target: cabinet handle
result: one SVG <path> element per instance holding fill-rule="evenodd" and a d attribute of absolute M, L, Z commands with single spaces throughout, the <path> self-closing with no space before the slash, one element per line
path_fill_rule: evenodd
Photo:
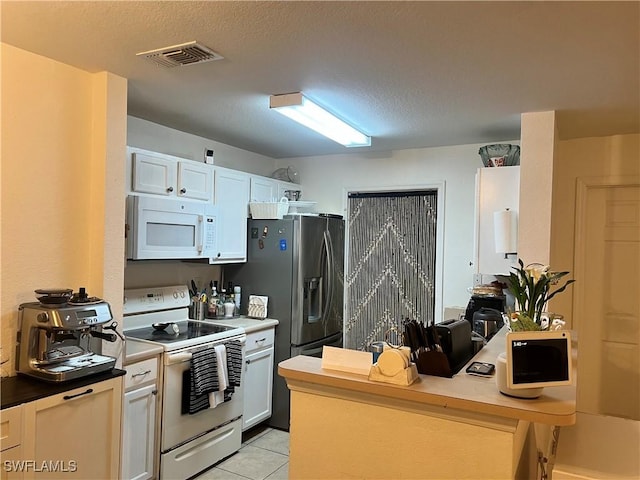
<path fill-rule="evenodd" d="M 169 193 L 173 192 L 174 188 L 171 186 L 167 188 L 167 192 L 169 192 Z"/>
<path fill-rule="evenodd" d="M 66 395 L 62 398 L 65 400 L 70 400 L 77 397 L 93 393 L 93 389 L 91 387 L 84 392 L 79 393 L 74 395 Z"/>
<path fill-rule="evenodd" d="M 146 370 L 146 371 L 138 373 L 132 375 L 132 379 L 133 378 L 140 376 L 144 376 L 152 372 L 150 371 L 152 370 Z"/>
<path fill-rule="evenodd" d="M 249 360 L 248 358 L 245 362 L 246 364 L 250 364 L 251 362 L 250 358 Z"/>
<path fill-rule="evenodd" d="M 157 395 L 158 391 L 157 389 L 154 389 L 152 392 L 153 395 Z"/>
<path fill-rule="evenodd" d="M 266 341 L 266 337 L 263 338 L 255 340 L 255 343 L 260 343 Z"/>
<path fill-rule="evenodd" d="M 186 194 L 186 188 L 182 188 L 180 191 L 181 194 Z"/>

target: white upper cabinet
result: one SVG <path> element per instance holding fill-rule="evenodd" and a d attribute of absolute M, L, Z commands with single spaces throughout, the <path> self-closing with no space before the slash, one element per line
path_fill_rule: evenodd
<path fill-rule="evenodd" d="M 215 167 L 215 203 L 218 207 L 219 212 L 218 229 L 218 254 L 211 259 L 211 263 L 237 263 L 246 261 L 247 229 L 247 208 L 250 196 L 250 175 L 246 173 L 221 167 Z"/>
<path fill-rule="evenodd" d="M 213 169 L 211 165 L 196 162 L 186 161 L 182 161 L 178 163 L 178 196 L 188 198 L 211 201 L 213 192 Z"/>
<path fill-rule="evenodd" d="M 266 177 L 255 175 L 251 175 L 251 183 L 250 198 L 252 202 L 265 202 L 280 201 L 281 198 L 286 196 L 291 200 L 298 200 L 301 198 L 289 198 L 288 191 L 301 191 L 301 186 L 297 184 Z"/>
<path fill-rule="evenodd" d="M 213 166 L 195 161 L 181 159 L 168 155 L 159 154 L 136 149 L 132 149 L 131 157 L 132 161 L 132 188 L 133 192 L 170 196 L 207 201 L 213 201 Z"/>
<path fill-rule="evenodd" d="M 499 274 L 508 275 L 511 271 L 511 267 L 517 263 L 517 255 L 509 255 L 506 259 L 504 253 L 497 253 L 496 248 L 496 230 L 495 213 L 508 209 L 517 213 L 519 209 L 519 196 L 520 166 L 487 168 L 479 168 L 476 177 L 476 214 L 475 243 L 475 273 L 491 275 Z"/>
<path fill-rule="evenodd" d="M 277 180 L 265 177 L 254 175 L 250 175 L 250 202 L 270 202 L 279 200 L 279 186 Z"/>

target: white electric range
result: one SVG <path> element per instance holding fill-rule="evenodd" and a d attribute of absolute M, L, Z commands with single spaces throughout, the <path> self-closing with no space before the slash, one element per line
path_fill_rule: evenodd
<path fill-rule="evenodd" d="M 188 318 L 189 306 L 191 299 L 187 285 L 126 289 L 124 295 L 124 333 L 127 338 L 163 346 L 163 364 L 161 408 L 160 478 L 189 478 L 239 449 L 241 445 L 243 398 L 243 379 L 229 400 L 216 406 L 190 415 L 185 408 L 185 400 L 188 396 L 189 386 L 183 380 L 190 367 L 193 352 L 204 347 L 214 346 L 237 340 L 242 344 L 242 361 L 244 365 L 244 347 L 246 336 L 243 328 L 206 321 L 195 321 Z"/>

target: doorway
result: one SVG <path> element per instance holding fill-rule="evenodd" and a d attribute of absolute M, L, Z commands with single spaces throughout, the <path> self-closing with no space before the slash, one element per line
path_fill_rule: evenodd
<path fill-rule="evenodd" d="M 575 327 L 579 334 L 579 357 L 577 406 L 583 412 L 640 420 L 640 294 L 640 195 L 640 186 L 631 184 L 613 185 L 582 184 L 579 191 L 576 245 L 576 303 L 574 311 Z"/>
<path fill-rule="evenodd" d="M 422 190 L 349 192 L 347 196 L 347 266 L 345 282 L 345 348 L 366 350 L 371 342 L 388 339 L 392 343 L 400 343 L 403 320 L 407 318 L 430 323 L 434 320 L 441 303 L 438 292 L 440 270 L 439 253 L 439 242 L 441 227 L 439 193 L 439 188 L 426 188 Z"/>

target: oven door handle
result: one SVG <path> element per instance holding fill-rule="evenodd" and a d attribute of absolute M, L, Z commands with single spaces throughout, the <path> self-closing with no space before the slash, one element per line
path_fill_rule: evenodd
<path fill-rule="evenodd" d="M 165 355 L 165 365 L 171 365 L 188 361 L 190 361 L 192 357 L 192 352 L 179 352 L 181 353 L 176 353 Z"/>

